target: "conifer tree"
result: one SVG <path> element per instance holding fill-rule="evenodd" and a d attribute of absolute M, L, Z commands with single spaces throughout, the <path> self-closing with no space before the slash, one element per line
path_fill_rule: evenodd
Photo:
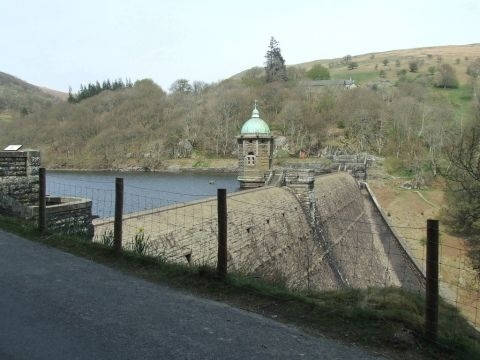
<path fill-rule="evenodd" d="M 98 80 L 94 83 L 89 83 L 86 85 L 81 84 L 79 91 L 75 94 L 73 94 L 71 88 L 69 88 L 69 92 L 68 101 L 72 103 L 77 103 L 83 100 L 88 98 L 99 94 L 105 90 L 115 90 L 129 88 L 133 87 L 133 84 L 131 80 L 127 78 L 125 82 L 120 78 L 112 82 L 108 79 L 100 83 Z"/>
<path fill-rule="evenodd" d="M 284 57 L 281 54 L 278 41 L 271 37 L 268 50 L 265 57 L 266 59 L 265 65 L 266 77 L 266 81 L 270 82 L 282 80 L 284 81 L 288 80 Z"/>
<path fill-rule="evenodd" d="M 71 103 L 75 103 L 76 101 L 76 100 L 73 94 L 72 93 L 72 89 L 73 88 L 69 87 L 68 96 L 68 102 Z"/>

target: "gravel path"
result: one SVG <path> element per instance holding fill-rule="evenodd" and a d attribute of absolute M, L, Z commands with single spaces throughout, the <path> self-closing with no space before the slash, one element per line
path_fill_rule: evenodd
<path fill-rule="evenodd" d="M 344 345 L 334 341 L 310 336 L 293 327 L 217 302 L 194 297 L 173 289 L 123 274 L 115 270 L 49 247 L 0 231 L 0 359 L 235 359 L 373 359 L 377 358 L 356 347 Z"/>

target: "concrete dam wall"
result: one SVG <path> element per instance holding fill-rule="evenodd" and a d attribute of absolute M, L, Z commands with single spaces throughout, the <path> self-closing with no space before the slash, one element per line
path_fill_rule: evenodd
<path fill-rule="evenodd" d="M 389 286 L 405 286 L 412 289 L 422 287 L 422 275 L 411 265 L 410 260 L 398 246 L 396 239 L 382 219 L 368 193 L 361 189 L 353 177 L 343 172 L 315 177 L 313 186 L 307 187 L 308 196 L 299 193 L 296 188 L 268 186 L 256 189 L 232 193 L 227 196 L 228 220 L 228 269 L 284 283 L 291 288 L 332 289 L 347 287 Z M 217 260 L 217 205 L 215 197 L 203 200 L 124 215 L 123 243 L 125 248 L 133 248 L 136 240 L 140 238 L 148 243 L 147 253 L 171 261 L 183 263 L 215 265 Z M 95 233 L 94 241 L 103 241 L 110 236 L 113 229 L 113 218 L 94 220 Z"/>

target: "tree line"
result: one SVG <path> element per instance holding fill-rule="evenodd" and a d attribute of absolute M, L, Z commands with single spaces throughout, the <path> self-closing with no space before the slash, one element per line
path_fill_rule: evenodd
<path fill-rule="evenodd" d="M 100 94 L 102 91 L 109 90 L 113 91 L 121 89 L 134 87 L 132 81 L 128 79 L 126 79 L 125 83 L 122 79 L 118 79 L 111 81 L 108 79 L 101 83 L 97 81 L 93 83 L 89 83 L 86 85 L 81 84 L 78 92 L 73 94 L 71 87 L 69 88 L 68 97 L 68 102 L 73 103 L 78 103 L 83 100 L 96 95 Z"/>

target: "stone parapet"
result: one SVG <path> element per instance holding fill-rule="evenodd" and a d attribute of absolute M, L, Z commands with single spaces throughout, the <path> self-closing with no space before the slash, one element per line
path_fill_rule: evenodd
<path fill-rule="evenodd" d="M 73 197 L 47 197 L 47 205 L 46 209 L 47 221 L 47 227 L 50 231 L 55 230 L 67 233 L 80 233 L 93 237 L 92 212 L 92 201 L 88 199 Z M 38 205 L 28 206 L 25 216 L 36 221 L 38 218 Z"/>
<path fill-rule="evenodd" d="M 0 151 L 0 177 L 21 176 L 37 176 L 39 172 L 40 163 L 41 161 L 40 156 L 40 152 L 36 150 L 20 150 L 18 151 Z"/>
<path fill-rule="evenodd" d="M 312 169 L 286 169 L 285 172 L 285 181 L 287 186 L 290 184 L 312 184 L 313 186 L 315 173 Z"/>
<path fill-rule="evenodd" d="M 15 199 L 21 203 L 28 205 L 32 204 L 38 201 L 39 182 L 38 177 L 30 176 L 20 176 L 16 177 L 11 176 L 7 177 L 0 177 L 0 196 L 7 196 Z M 0 199 L 0 208 L 2 205 Z"/>

